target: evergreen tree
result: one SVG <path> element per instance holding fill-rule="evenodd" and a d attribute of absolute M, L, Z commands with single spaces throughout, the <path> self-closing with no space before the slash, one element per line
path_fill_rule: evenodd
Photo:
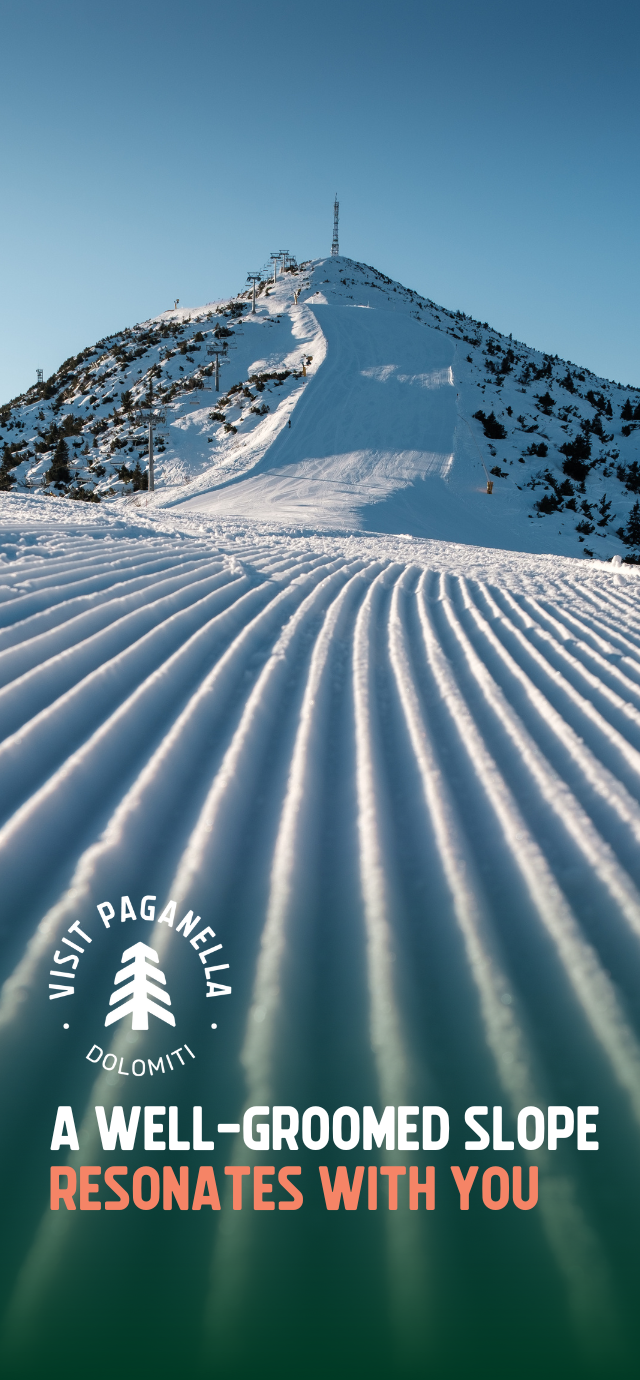
<path fill-rule="evenodd" d="M 535 505 L 536 509 L 543 514 L 550 514 L 558 510 L 562 505 L 557 495 L 551 492 L 547 492 Z"/>
<path fill-rule="evenodd" d="M 640 546 L 640 501 L 636 500 L 631 510 L 627 523 L 626 528 L 617 529 L 617 534 L 628 546 Z"/>
<path fill-rule="evenodd" d="M 474 415 L 475 418 L 481 421 L 485 436 L 491 439 L 505 439 L 507 434 L 505 429 L 501 423 L 497 420 L 493 411 L 487 416 L 482 410 L 478 410 Z"/>
<path fill-rule="evenodd" d="M 629 421 L 633 419 L 633 411 L 630 400 L 628 397 L 624 404 L 620 415 L 622 420 Z"/>
<path fill-rule="evenodd" d="M 69 469 L 69 452 L 67 444 L 62 436 L 57 443 L 51 466 L 46 473 L 47 482 L 58 486 L 62 486 L 71 482 L 71 475 Z"/>
<path fill-rule="evenodd" d="M 139 460 L 136 460 L 134 467 L 134 494 L 136 489 L 149 489 L 149 472 L 145 469 L 141 469 L 141 464 L 139 464 Z"/>
<path fill-rule="evenodd" d="M 133 491 L 144 490 L 148 490 L 148 472 L 141 469 L 139 461 L 137 460 L 132 472 L 133 480 Z"/>
<path fill-rule="evenodd" d="M 142 470 L 138 459 L 132 469 L 127 468 L 126 462 L 121 465 L 116 471 L 117 476 L 125 482 L 132 484 L 132 491 L 144 490 L 148 490 L 148 472 Z"/>
<path fill-rule="evenodd" d="M 591 453 L 590 443 L 586 436 L 578 434 L 572 441 L 564 443 L 559 449 L 567 457 L 563 463 L 563 472 L 571 478 L 579 482 L 584 481 L 589 469 L 588 463 Z"/>
<path fill-rule="evenodd" d="M 0 491 L 9 491 L 15 482 L 15 476 L 11 472 L 14 465 L 17 463 L 8 445 L 5 445 L 3 451 L 2 462 L 0 466 Z"/>
<path fill-rule="evenodd" d="M 617 467 L 617 476 L 620 481 L 625 484 L 626 490 L 636 493 L 640 493 L 640 467 L 638 460 L 634 460 L 628 467 L 619 464 Z"/>
<path fill-rule="evenodd" d="M 585 434 L 591 433 L 598 436 L 601 440 L 605 441 L 606 437 L 602 423 L 601 417 L 598 413 L 590 422 L 588 420 L 581 423 L 582 428 L 585 432 Z"/>
<path fill-rule="evenodd" d="M 512 349 L 508 348 L 499 367 L 499 372 L 505 374 L 511 371 L 514 363 L 515 363 L 515 356 Z"/>

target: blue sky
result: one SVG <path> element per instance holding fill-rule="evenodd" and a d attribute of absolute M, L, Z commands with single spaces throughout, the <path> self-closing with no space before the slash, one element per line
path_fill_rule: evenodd
<path fill-rule="evenodd" d="M 460 308 L 523 341 L 581 363 L 624 383 L 640 383 L 638 239 L 638 82 L 640 14 L 631 4 L 454 0 L 451 4 L 348 0 L 312 6 L 288 0 L 177 4 L 154 0 L 16 5 L 1 9 L 3 47 L 0 156 L 3 324 L 0 347 L 0 401 L 35 382 L 36 367 L 50 374 L 65 357 L 109 333 L 173 305 L 195 305 L 238 290 L 274 249 L 286 248 L 304 258 L 330 252 L 333 194 L 341 199 L 341 252 L 371 264 L 450 308 Z"/>

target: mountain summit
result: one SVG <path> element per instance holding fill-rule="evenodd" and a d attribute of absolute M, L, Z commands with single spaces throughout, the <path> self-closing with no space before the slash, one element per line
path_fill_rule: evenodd
<path fill-rule="evenodd" d="M 287 527 L 394 533 L 510 549 L 599 557 L 635 554 L 640 547 L 639 467 L 640 391 L 609 382 L 566 361 L 535 351 L 458 312 L 447 311 L 363 264 L 338 255 L 289 268 L 258 287 L 254 313 L 249 290 L 229 301 L 171 311 L 107 339 L 63 364 L 57 374 L 0 410 L 3 450 L 0 487 L 87 500 L 123 500 L 259 519 Z M 151 406 L 165 418 L 156 435 L 155 495 L 147 494 L 145 410 Z"/>

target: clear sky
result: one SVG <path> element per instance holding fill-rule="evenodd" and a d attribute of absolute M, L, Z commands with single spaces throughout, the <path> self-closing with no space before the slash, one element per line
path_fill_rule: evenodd
<path fill-rule="evenodd" d="M 326 0 L 318 6 L 300 0 L 224 1 L 111 0 L 108 5 L 66 0 L 0 5 L 2 41 L 1 121 L 2 255 L 1 402 L 34 383 L 37 366 L 50 374 L 66 357 L 105 335 L 173 305 L 195 305 L 239 290 L 273 250 L 287 249 L 304 259 L 330 252 L 333 196 L 340 195 L 340 251 L 370 264 L 450 308 L 459 308 L 526 342 L 626 383 L 640 384 L 638 236 L 640 197 L 638 173 L 640 14 L 637 4 L 586 0 L 436 0 Z"/>

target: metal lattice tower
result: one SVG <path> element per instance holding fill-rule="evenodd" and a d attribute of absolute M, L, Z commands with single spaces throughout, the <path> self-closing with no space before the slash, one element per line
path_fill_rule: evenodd
<path fill-rule="evenodd" d="M 337 192 L 334 203 L 334 218 L 333 235 L 331 251 L 331 255 L 334 256 L 339 255 L 339 242 L 338 233 L 339 211 L 339 201 L 338 203 Z"/>

